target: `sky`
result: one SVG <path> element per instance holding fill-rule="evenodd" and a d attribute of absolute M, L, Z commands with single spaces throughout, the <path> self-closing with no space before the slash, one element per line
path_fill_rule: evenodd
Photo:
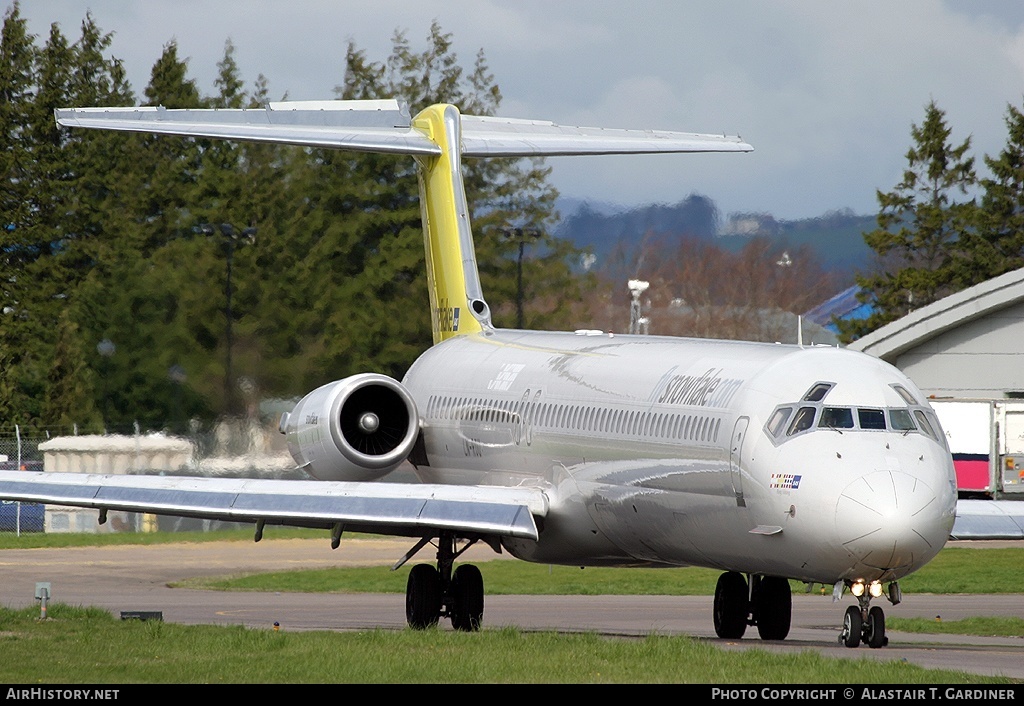
<path fill-rule="evenodd" d="M 550 157 L 551 181 L 562 196 L 621 206 L 676 203 L 695 193 L 713 198 L 722 214 L 763 211 L 781 219 L 799 219 L 847 208 L 861 215 L 878 213 L 877 190 L 891 191 L 902 178 L 913 125 L 920 124 L 932 99 L 945 112 L 955 145 L 969 138 L 980 175 L 986 175 L 982 157 L 997 156 L 1006 144 L 1006 107 L 1024 103 L 1024 2 L 1009 0 L 972 1 L 914 0 L 838 3 L 815 0 L 632 0 L 626 3 L 603 0 L 136 0 L 21 0 L 21 13 L 42 45 L 54 21 L 72 41 L 88 11 L 101 29 L 114 34 L 110 54 L 122 60 L 137 96 L 141 96 L 164 45 L 173 40 L 203 94 L 213 94 L 216 67 L 230 38 L 242 77 L 250 87 L 260 73 L 268 79 L 271 97 L 299 100 L 331 99 L 343 78 L 345 53 L 350 41 L 374 62 L 387 59 L 395 31 L 404 31 L 414 50 L 424 50 L 432 20 L 451 36 L 461 64 L 468 70 L 481 49 L 504 97 L 499 115 L 583 126 L 672 130 L 738 135 L 756 148 L 749 154 Z"/>

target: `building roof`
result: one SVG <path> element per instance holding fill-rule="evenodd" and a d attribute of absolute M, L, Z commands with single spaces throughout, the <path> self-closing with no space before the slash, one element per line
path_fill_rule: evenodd
<path fill-rule="evenodd" d="M 920 345 L 926 341 L 954 328 L 994 312 L 1024 301 L 1024 267 L 1005 274 L 948 296 L 913 312 L 872 332 L 849 344 L 849 348 L 862 351 L 891 362 L 903 352 Z"/>
<path fill-rule="evenodd" d="M 834 318 L 845 320 L 850 319 L 863 319 L 869 317 L 873 309 L 872 304 L 862 302 L 858 299 L 858 295 L 861 290 L 860 286 L 854 285 L 836 295 L 803 314 L 803 318 L 831 331 L 838 334 L 838 329 L 833 322 Z"/>

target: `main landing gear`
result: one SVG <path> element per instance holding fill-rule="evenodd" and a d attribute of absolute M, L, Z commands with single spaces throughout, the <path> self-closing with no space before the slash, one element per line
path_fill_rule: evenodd
<path fill-rule="evenodd" d="M 843 626 L 839 638 L 839 642 L 849 648 L 858 647 L 862 642 L 872 648 L 879 648 L 888 644 L 888 639 L 885 633 L 885 618 L 883 609 L 878 606 L 870 607 L 871 599 L 883 595 L 881 582 L 876 581 L 866 585 L 863 581 L 853 582 L 837 582 L 833 595 L 841 595 L 843 588 L 849 586 L 853 594 L 858 600 L 858 605 L 848 607 L 844 616 Z M 892 581 L 889 586 L 887 598 L 894 606 L 901 601 L 901 592 L 897 583 Z"/>
<path fill-rule="evenodd" d="M 477 631 L 481 624 L 484 606 L 484 588 L 481 573 L 475 565 L 463 564 L 453 569 L 455 559 L 470 547 L 476 540 L 459 549 L 456 544 L 456 538 L 452 535 L 443 535 L 438 539 L 437 568 L 425 563 L 414 565 L 408 577 L 406 597 L 406 614 L 408 625 L 415 629 L 425 629 L 435 626 L 442 617 L 451 618 L 453 628 L 460 631 Z M 410 554 L 414 553 L 427 542 L 429 538 L 419 544 Z"/>
<path fill-rule="evenodd" d="M 782 577 L 751 575 L 749 582 L 739 572 L 727 572 L 720 576 L 715 591 L 713 615 L 716 634 L 722 639 L 738 639 L 742 637 L 748 625 L 756 625 L 762 640 L 784 640 L 787 636 L 791 625 L 792 605 L 791 590 L 787 579 Z"/>

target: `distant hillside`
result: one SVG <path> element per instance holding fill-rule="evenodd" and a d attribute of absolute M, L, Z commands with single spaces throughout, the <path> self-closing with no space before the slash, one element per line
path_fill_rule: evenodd
<path fill-rule="evenodd" d="M 585 202 L 563 202 L 558 205 L 563 217 L 555 232 L 557 236 L 568 239 L 580 247 L 589 247 L 597 258 L 595 264 L 598 268 L 622 241 L 639 243 L 645 236 L 669 240 L 686 236 L 714 240 L 725 249 L 738 251 L 751 236 L 763 236 L 777 241 L 779 251 L 807 244 L 817 254 L 823 267 L 852 277 L 854 272 L 868 269 L 872 254 L 861 234 L 876 227 L 875 215 L 857 215 L 848 209 L 829 212 L 819 217 L 789 221 L 776 219 L 767 213 L 734 213 L 723 219 L 713 201 L 705 196 L 695 194 L 674 205 L 655 204 L 631 210 L 616 209 L 605 205 L 592 205 Z"/>

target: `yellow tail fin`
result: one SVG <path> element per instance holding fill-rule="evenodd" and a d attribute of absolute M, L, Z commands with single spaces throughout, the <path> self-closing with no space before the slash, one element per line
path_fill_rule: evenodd
<path fill-rule="evenodd" d="M 479 332 L 492 327 L 489 308 L 484 300 L 480 284 L 470 223 L 469 210 L 461 172 L 461 115 L 454 105 L 439 104 L 428 107 L 413 119 L 413 125 L 442 149 L 440 155 L 418 156 L 420 196 L 425 245 L 428 286 L 430 300 L 434 344 L 455 336 Z"/>

